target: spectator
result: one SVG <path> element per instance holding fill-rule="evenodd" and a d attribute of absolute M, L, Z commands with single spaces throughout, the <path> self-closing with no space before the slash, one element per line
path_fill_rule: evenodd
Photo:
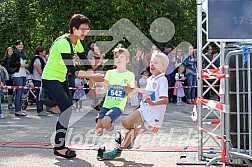
<path fill-rule="evenodd" d="M 175 75 L 175 77 L 176 83 L 175 81 L 174 95 L 178 96 L 177 97 L 177 103 L 175 104 L 179 105 L 183 105 L 184 103 L 182 101 L 182 97 L 186 96 L 185 95 L 183 86 L 184 82 L 186 79 L 186 77 L 184 75 L 185 67 L 182 65 L 180 65 L 178 71 Z"/>
<path fill-rule="evenodd" d="M 35 50 L 36 51 L 36 55 L 33 58 L 31 62 L 30 68 L 30 72 L 32 76 L 32 81 L 35 87 L 41 87 L 41 78 L 43 70 L 46 64 L 46 58 L 45 60 L 46 52 L 46 48 L 45 48 L 42 46 L 37 46 Z M 43 109 L 43 102 L 39 100 L 39 94 L 40 90 L 36 90 L 36 102 L 37 112 L 38 116 L 46 116 L 49 114 L 44 110 Z M 44 105 L 50 106 L 54 106 L 54 104 L 46 104 Z M 46 103 L 45 101 L 44 103 Z"/>
<path fill-rule="evenodd" d="M 177 68 L 178 67 L 182 64 L 183 60 L 183 54 L 181 49 L 178 49 L 176 53 L 177 53 L 176 56 L 176 63 L 175 67 Z"/>
<path fill-rule="evenodd" d="M 133 108 L 137 107 L 139 105 L 139 101 L 138 94 L 136 94 L 130 98 L 130 106 Z M 137 88 L 137 83 L 135 80 L 135 83 L 134 88 Z"/>
<path fill-rule="evenodd" d="M 169 87 L 173 87 L 175 83 L 175 67 L 176 61 L 175 56 L 171 53 L 175 47 L 174 46 L 170 44 L 166 44 L 163 53 L 167 56 L 169 60 L 169 64 L 165 72 L 165 75 L 168 81 L 168 83 Z M 169 102 L 176 103 L 176 100 L 173 95 L 173 89 L 168 89 Z"/>
<path fill-rule="evenodd" d="M 213 69 L 219 66 L 218 65 L 217 63 L 219 62 L 215 62 L 214 64 L 209 65 L 210 63 L 208 62 L 212 62 L 213 58 L 219 54 L 217 53 L 213 55 L 213 47 L 209 44 L 208 46 L 207 44 L 206 52 L 205 54 L 206 58 L 204 58 L 203 65 L 203 67 L 209 69 Z M 211 99 L 211 89 L 206 92 L 205 91 L 207 90 L 208 85 L 204 80 L 203 84 L 204 82 L 204 86 L 203 89 L 205 93 L 204 98 L 207 99 Z M 214 79 L 209 79 L 207 80 L 211 85 L 214 81 Z M 206 85 L 207 87 L 205 87 Z"/>
<path fill-rule="evenodd" d="M 204 58 L 203 65 L 204 68 L 212 69 L 216 68 L 212 65 L 214 64 L 212 64 L 209 66 L 210 63 L 208 62 L 211 62 L 213 60 L 213 56 L 212 52 L 213 54 L 213 49 L 211 45 L 207 45 L 207 52 L 205 54 L 206 58 Z"/>
<path fill-rule="evenodd" d="M 26 63 L 26 56 L 24 52 L 23 53 L 24 45 L 23 41 L 19 40 L 17 40 L 15 45 L 16 47 L 15 51 L 14 52 L 11 57 L 10 62 L 10 67 L 13 69 L 14 73 L 12 76 L 13 78 L 13 85 L 18 86 L 25 86 L 26 80 L 26 70 L 25 68 L 29 66 Z M 15 97 L 14 101 L 15 107 L 15 116 L 26 116 L 27 114 L 25 112 L 21 111 L 21 105 L 23 90 L 23 88 L 20 88 L 15 90 Z"/>
<path fill-rule="evenodd" d="M 186 72 L 187 84 L 189 87 L 187 90 L 187 94 L 188 104 L 193 104 L 195 96 L 195 90 L 196 88 L 191 86 L 196 86 L 196 81 L 197 83 L 196 76 L 196 69 L 197 55 L 194 51 L 194 50 L 193 46 L 189 46 L 189 50 L 188 53 L 184 56 L 184 60 L 183 63 L 184 64 L 186 68 Z"/>
<path fill-rule="evenodd" d="M 87 59 L 90 61 L 91 61 L 91 59 L 94 55 L 94 46 L 95 48 L 96 41 L 93 41 L 89 43 L 88 46 L 89 50 L 87 55 Z"/>
<path fill-rule="evenodd" d="M 94 44 L 94 48 L 93 55 L 90 60 L 93 71 L 96 71 L 94 72 L 104 74 L 103 67 L 104 69 L 104 65 L 108 60 L 109 59 L 105 59 L 106 54 L 105 56 L 105 54 L 101 54 L 98 46 L 96 45 L 98 44 Z"/>
<path fill-rule="evenodd" d="M 82 107 L 82 101 L 86 99 L 87 99 L 86 96 L 84 89 L 83 89 L 85 84 L 87 83 L 87 80 L 83 78 L 75 78 L 75 88 L 76 86 L 77 90 L 75 90 L 73 97 L 74 100 L 76 100 L 76 109 L 77 113 L 79 111 L 81 111 Z"/>
<path fill-rule="evenodd" d="M 8 80 L 9 80 L 8 72 L 7 71 L 4 67 L 0 65 L 0 86 L 4 86 L 4 83 Z M 2 110 L 2 106 L 0 105 L 0 119 L 4 119 L 4 115 Z M 2 94 L 2 90 L 4 89 L 0 88 L 0 98 Z M 1 105 L 1 97 L 0 99 L 0 103 Z"/>
<path fill-rule="evenodd" d="M 132 71 L 135 75 L 135 79 L 137 83 L 138 83 L 138 82 L 141 77 L 141 73 L 148 67 L 148 63 L 145 57 L 144 56 L 144 52 L 143 54 L 142 49 L 138 48 L 136 52 L 135 56 L 132 57 L 131 66 L 131 73 Z"/>
<path fill-rule="evenodd" d="M 151 52 L 145 55 L 145 57 L 148 63 L 148 67 L 150 65 L 150 61 L 153 53 L 158 50 L 157 49 L 157 48 L 154 44 L 151 48 Z"/>
<path fill-rule="evenodd" d="M 9 78 L 6 82 L 6 85 L 9 86 L 13 86 L 13 82 L 12 77 L 13 72 L 12 72 L 10 67 L 9 66 L 10 61 L 11 57 L 11 56 L 13 53 L 13 49 L 12 47 L 8 47 L 5 52 L 5 56 L 4 57 L 1 61 L 1 65 L 8 71 Z M 12 103 L 13 95 L 13 89 L 11 88 L 12 89 L 8 89 L 8 93 L 7 98 L 8 108 L 9 110 L 14 109 L 14 106 L 12 105 L 13 101 Z"/>
<path fill-rule="evenodd" d="M 109 60 L 104 58 L 107 55 L 103 54 L 101 55 L 99 48 L 96 43 L 92 43 L 90 47 L 91 47 L 93 55 L 92 56 L 90 60 L 90 63 L 94 72 L 94 73 L 98 73 L 103 74 L 105 73 L 103 69 L 104 68 L 104 64 Z M 89 94 L 91 99 L 91 107 L 99 111 L 101 108 L 102 107 L 102 103 L 98 103 L 98 100 L 99 98 L 96 94 L 94 89 L 91 89 Z M 89 84 L 90 88 L 94 88 L 95 86 L 94 82 L 91 80 L 89 80 Z"/>
<path fill-rule="evenodd" d="M 144 90 L 145 89 L 147 84 L 147 80 L 150 75 L 150 74 L 146 69 L 143 73 L 142 71 L 142 78 L 140 78 L 139 83 L 140 88 Z M 139 97 L 140 102 L 143 98 L 143 95 L 142 94 L 139 96 Z"/>

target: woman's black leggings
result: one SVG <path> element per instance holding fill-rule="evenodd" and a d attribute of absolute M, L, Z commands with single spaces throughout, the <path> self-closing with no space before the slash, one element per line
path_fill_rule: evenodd
<path fill-rule="evenodd" d="M 46 89 L 53 100 L 54 101 L 55 101 L 60 109 L 61 113 L 57 122 L 56 126 L 55 143 L 54 147 L 56 150 L 60 150 L 65 148 L 65 140 L 68 127 L 69 121 L 72 111 L 72 103 L 69 91 L 69 88 L 67 80 L 64 82 L 60 82 L 56 80 L 42 80 L 42 87 Z"/>

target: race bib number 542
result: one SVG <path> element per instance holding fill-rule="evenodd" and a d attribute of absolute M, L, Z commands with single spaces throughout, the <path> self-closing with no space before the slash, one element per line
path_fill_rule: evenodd
<path fill-rule="evenodd" d="M 123 99 L 125 96 L 125 91 L 124 86 L 110 85 L 109 84 L 108 93 L 108 97 L 113 99 L 122 100 L 123 100 Z"/>

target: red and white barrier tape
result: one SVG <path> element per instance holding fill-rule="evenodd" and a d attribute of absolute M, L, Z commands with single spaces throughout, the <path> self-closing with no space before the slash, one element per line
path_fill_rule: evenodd
<path fill-rule="evenodd" d="M 221 67 L 214 69 L 202 69 L 203 74 L 204 73 L 207 73 L 211 75 L 218 74 L 223 74 L 224 72 L 225 66 L 221 66 Z"/>
<path fill-rule="evenodd" d="M 198 102 L 199 101 L 204 104 L 208 106 L 213 109 L 215 109 L 219 111 L 223 112 L 224 104 L 220 102 L 215 101 L 206 99 L 203 99 L 199 97 L 197 98 L 196 98 L 194 102 L 194 106 L 193 111 L 191 116 L 192 120 L 193 123 L 196 124 L 197 118 L 197 111 L 196 107 Z M 222 150 L 222 163 L 224 164 L 226 161 L 226 142 L 227 142 L 224 137 L 217 135 L 201 127 L 198 127 L 198 130 L 202 132 L 212 136 L 217 139 L 222 140 L 223 140 L 224 144 Z M 221 121 L 219 120 L 214 120 L 216 121 L 206 122 L 202 123 L 205 124 L 211 124 L 213 125 L 220 124 Z"/>
<path fill-rule="evenodd" d="M 199 86 L 184 86 L 180 87 L 168 87 L 168 89 L 181 88 L 197 88 Z M 220 87 L 220 85 L 213 85 L 213 87 Z M 207 85 L 203 85 L 203 87 L 210 87 Z"/>
<path fill-rule="evenodd" d="M 224 112 L 224 103 L 212 100 L 204 99 L 200 97 L 199 97 L 195 99 L 194 104 L 194 105 L 191 117 L 192 118 L 192 122 L 195 124 L 197 120 L 197 104 L 199 100 L 202 104 L 204 104 L 212 109 L 219 110 L 217 111 Z"/>
<path fill-rule="evenodd" d="M 22 88 L 25 89 L 40 89 L 40 87 L 30 86 L 0 86 L 0 89 L 22 89 Z M 181 88 L 197 88 L 197 86 L 185 86 L 181 87 L 168 87 L 168 89 Z M 96 89 L 94 88 L 83 88 L 69 87 L 69 89 L 73 89 L 77 90 L 77 89 L 81 90 L 79 89 L 85 89 L 83 90 L 88 89 L 86 90 L 92 89 Z M 213 85 L 213 87 L 218 87 L 221 85 Z M 203 87 L 208 87 L 208 85 L 203 85 Z"/>
<path fill-rule="evenodd" d="M 224 66 L 222 66 L 216 69 L 202 69 L 202 72 L 201 79 L 223 79 L 227 76 L 224 74 Z"/>
<path fill-rule="evenodd" d="M 222 163 L 224 164 L 226 161 L 226 143 L 227 143 L 226 139 L 209 131 L 203 128 L 199 127 L 198 126 L 198 130 L 202 132 L 212 136 L 217 139 L 222 140 L 224 142 L 222 150 Z"/>
<path fill-rule="evenodd" d="M 0 86 L 0 89 L 32 89 L 33 90 L 40 89 L 40 87 L 30 86 Z M 79 90 L 83 89 L 84 90 L 95 89 L 93 88 L 81 88 L 73 87 L 69 87 L 69 89 Z"/>
<path fill-rule="evenodd" d="M 204 122 L 202 123 L 204 124 L 215 125 L 220 124 L 221 121 L 219 120 L 214 120 L 216 121 Z"/>
<path fill-rule="evenodd" d="M 209 131 L 203 128 L 199 127 L 198 126 L 198 130 L 212 136 L 217 139 L 219 139 L 225 141 L 225 139 L 224 138 Z"/>

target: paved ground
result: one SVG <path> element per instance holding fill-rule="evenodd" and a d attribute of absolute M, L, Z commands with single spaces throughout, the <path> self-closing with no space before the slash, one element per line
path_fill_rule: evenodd
<path fill-rule="evenodd" d="M 198 134 L 196 128 L 191 122 L 190 114 L 192 110 L 192 105 L 177 106 L 169 103 L 162 128 L 159 134 L 155 135 L 149 133 L 139 136 L 133 149 L 124 151 L 121 157 L 111 161 L 103 161 L 101 162 L 96 160 L 96 146 L 94 146 L 94 130 L 95 124 L 94 119 L 98 112 L 93 110 L 90 111 L 89 107 L 85 107 L 85 111 L 83 112 L 74 113 L 71 121 L 72 125 L 70 129 L 69 129 L 67 141 L 70 146 L 71 147 L 77 150 L 77 158 L 71 160 L 67 160 L 53 156 L 50 141 L 55 128 L 55 124 L 57 119 L 57 115 L 52 115 L 45 117 L 39 117 L 36 113 L 35 106 L 30 106 L 27 110 L 28 116 L 24 118 L 18 118 L 6 109 L 6 105 L 3 105 L 4 113 L 6 118 L 0 121 L 0 127 L 1 131 L 0 138 L 0 167 L 37 166 L 59 166 L 66 167 L 71 166 L 76 167 L 87 166 L 132 166 L 136 167 L 145 166 L 149 167 L 151 166 L 174 167 L 179 160 L 181 155 L 185 151 L 194 156 L 196 156 Z M 128 112 L 130 114 L 130 108 L 127 108 L 127 113 L 122 116 L 115 124 L 117 129 L 122 129 L 122 133 L 125 133 L 120 123 L 122 118 L 126 117 Z M 110 149 L 114 147 L 114 141 L 112 137 L 106 136 L 107 149 Z M 215 145 L 214 143 L 210 141 L 209 148 Z M 85 100 L 85 105 L 89 106 L 90 102 Z M 192 167 L 197 165 L 188 165 Z"/>

